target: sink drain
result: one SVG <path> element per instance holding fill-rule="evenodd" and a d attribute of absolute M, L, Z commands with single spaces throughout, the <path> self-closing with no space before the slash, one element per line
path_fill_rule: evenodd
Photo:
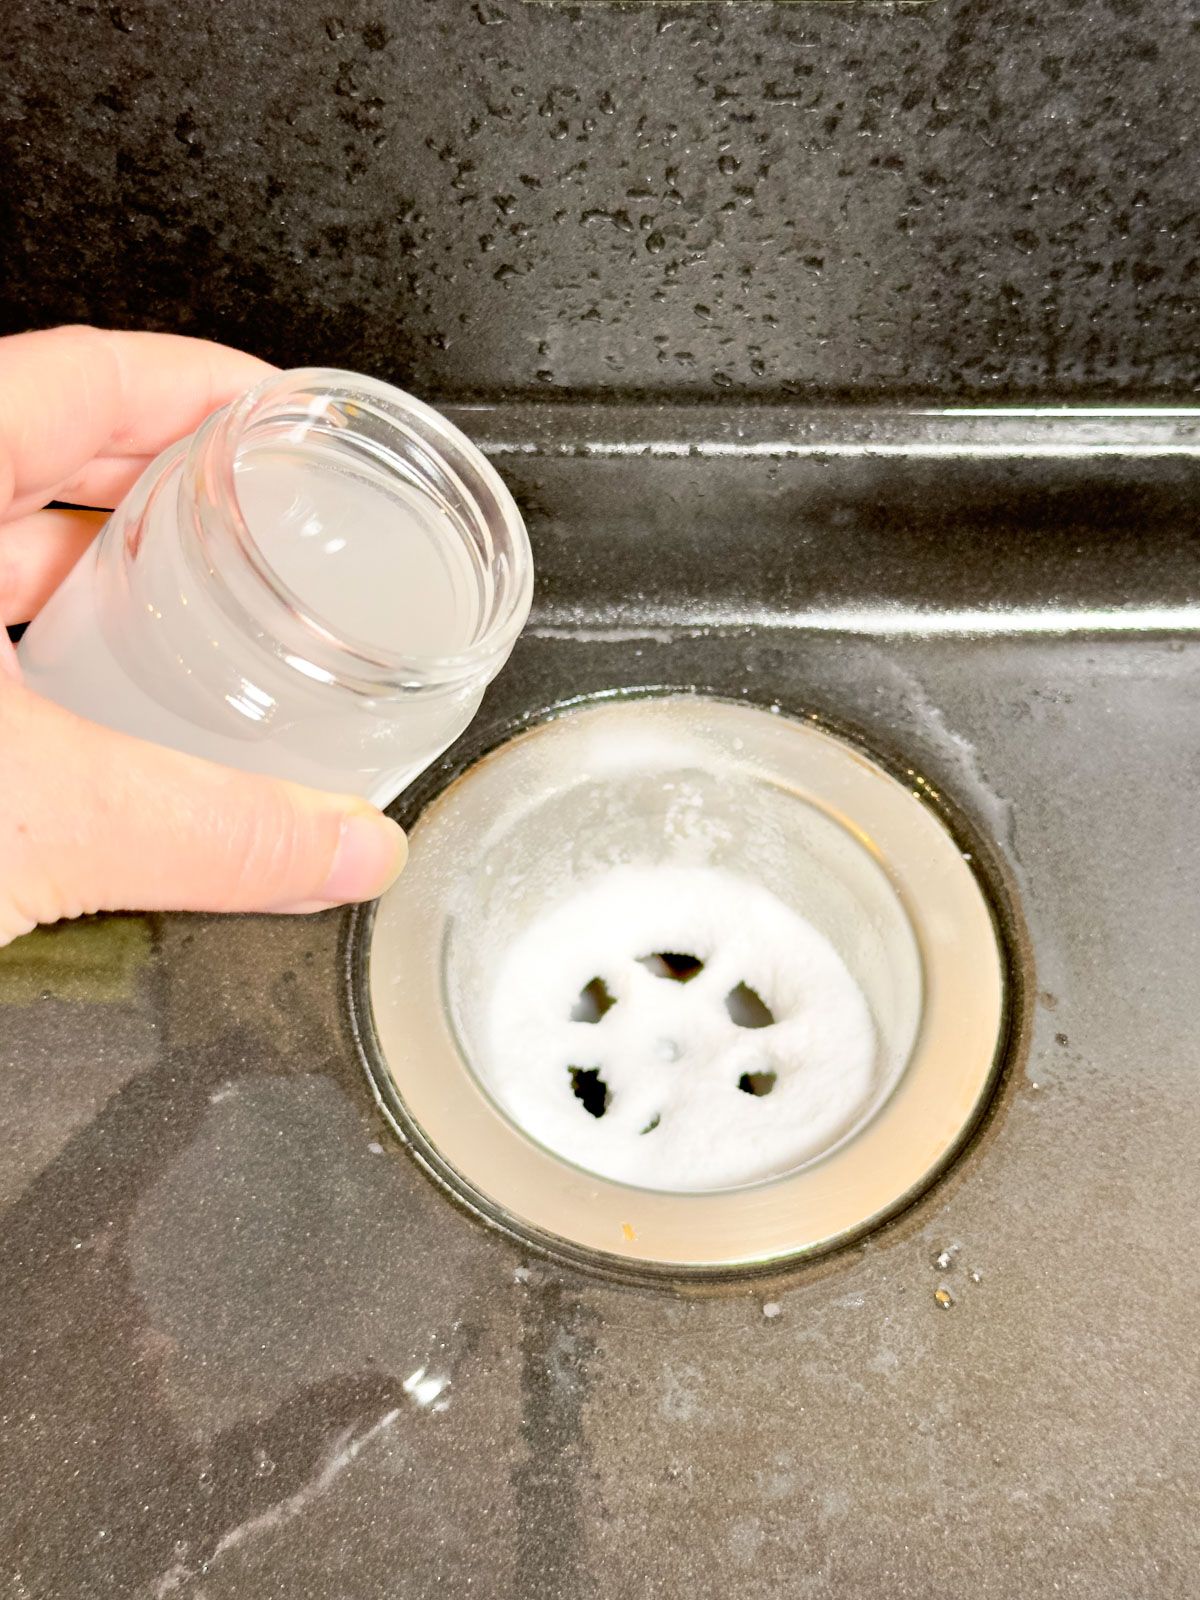
<path fill-rule="evenodd" d="M 815 726 L 743 705 L 679 695 L 588 704 L 525 732 L 468 769 L 424 810 L 413 831 L 409 870 L 360 925 L 366 936 L 354 1014 L 380 1100 L 420 1160 L 460 1198 L 492 1222 L 572 1259 L 688 1275 L 786 1261 L 855 1235 L 898 1208 L 939 1172 L 968 1134 L 993 1084 L 1005 1018 L 1005 962 L 989 907 L 960 847 L 928 804 L 851 745 Z"/>

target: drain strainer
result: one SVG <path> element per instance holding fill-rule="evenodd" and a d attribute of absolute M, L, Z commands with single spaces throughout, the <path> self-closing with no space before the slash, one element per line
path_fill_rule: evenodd
<path fill-rule="evenodd" d="M 828 1148 L 861 1117 L 881 1087 L 880 1053 L 867 999 L 830 941 L 770 890 L 724 867 L 627 864 L 601 873 L 529 925 L 499 963 L 474 1057 L 483 1083 L 517 1124 L 552 1151 L 603 1177 L 639 1187 L 678 1192 L 727 1188 L 780 1175 Z M 668 787 L 686 805 L 688 788 Z"/>
<path fill-rule="evenodd" d="M 938 1173 L 968 1134 L 993 1084 L 1005 1014 L 1005 963 L 989 907 L 959 846 L 928 804 L 851 745 L 815 726 L 742 705 L 683 695 L 590 704 L 532 728 L 475 764 L 426 808 L 413 830 L 410 866 L 370 921 L 359 1030 L 382 1103 L 421 1160 L 464 1201 L 493 1222 L 573 1259 L 694 1274 L 783 1261 L 853 1236 L 898 1208 Z"/>

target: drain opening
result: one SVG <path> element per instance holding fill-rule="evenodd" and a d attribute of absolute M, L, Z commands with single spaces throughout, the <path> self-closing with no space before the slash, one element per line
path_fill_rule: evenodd
<path fill-rule="evenodd" d="M 694 955 L 685 953 L 668 952 L 664 951 L 638 958 L 640 965 L 657 977 L 684 984 L 690 981 L 704 969 L 704 962 Z"/>
<path fill-rule="evenodd" d="M 596 1025 L 616 1003 L 603 979 L 597 975 L 583 987 L 570 1013 L 571 1020 Z"/>
<path fill-rule="evenodd" d="M 760 1098 L 770 1094 L 777 1082 L 777 1074 L 769 1070 L 763 1070 L 743 1073 L 738 1082 L 738 1088 L 744 1093 Z"/>
<path fill-rule="evenodd" d="M 570 1066 L 568 1072 L 573 1093 L 590 1116 L 597 1119 L 603 1117 L 609 1106 L 611 1097 L 608 1087 L 600 1075 L 599 1069 Z"/>
<path fill-rule="evenodd" d="M 725 998 L 726 1009 L 735 1026 L 748 1029 L 758 1029 L 773 1025 L 776 1019 L 774 1014 L 757 992 L 743 981 L 738 983 Z"/>

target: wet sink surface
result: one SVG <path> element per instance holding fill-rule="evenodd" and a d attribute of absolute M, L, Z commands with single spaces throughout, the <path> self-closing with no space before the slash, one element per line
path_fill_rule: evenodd
<path fill-rule="evenodd" d="M 13 1597 L 120 1595 L 312 1600 L 467 1592 L 499 1597 L 974 1595 L 1187 1595 L 1199 1554 L 1196 1336 L 1200 1028 L 1192 998 L 1200 948 L 1200 860 L 1193 840 L 1200 756 L 1195 463 L 1173 423 L 1126 422 L 1138 449 L 1104 453 L 1061 418 L 1008 449 L 833 453 L 785 448 L 786 439 L 844 440 L 843 422 L 707 416 L 697 436 L 730 444 L 708 453 L 639 419 L 502 415 L 470 416 L 527 504 L 544 582 L 533 621 L 469 739 L 563 697 L 625 686 L 692 685 L 845 722 L 946 790 L 995 844 L 1022 909 L 1032 960 L 1024 1042 L 991 1119 L 955 1171 L 908 1213 L 862 1243 L 774 1282 L 687 1296 L 607 1284 L 527 1255 L 454 1209 L 395 1145 L 371 1100 L 348 1034 L 338 974 L 342 919 L 116 918 L 18 944 L 0 966 L 4 1157 L 0 1164 L 0 1386 L 3 1579 Z M 872 419 L 860 438 L 930 444 L 929 429 Z"/>

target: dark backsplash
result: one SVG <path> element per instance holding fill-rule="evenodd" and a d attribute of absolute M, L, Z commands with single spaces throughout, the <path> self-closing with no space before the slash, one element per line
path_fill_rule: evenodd
<path fill-rule="evenodd" d="M 286 364 L 329 363 L 376 371 L 435 399 L 561 392 L 704 397 L 1188 399 L 1196 385 L 1197 158 L 1200 25 L 1190 0 L 944 0 L 911 9 L 789 5 L 533 6 L 517 0 L 244 0 L 199 4 L 17 0 L 4 26 L 12 67 L 2 89 L 3 229 L 0 330 L 69 319 L 168 328 L 219 337 Z"/>

